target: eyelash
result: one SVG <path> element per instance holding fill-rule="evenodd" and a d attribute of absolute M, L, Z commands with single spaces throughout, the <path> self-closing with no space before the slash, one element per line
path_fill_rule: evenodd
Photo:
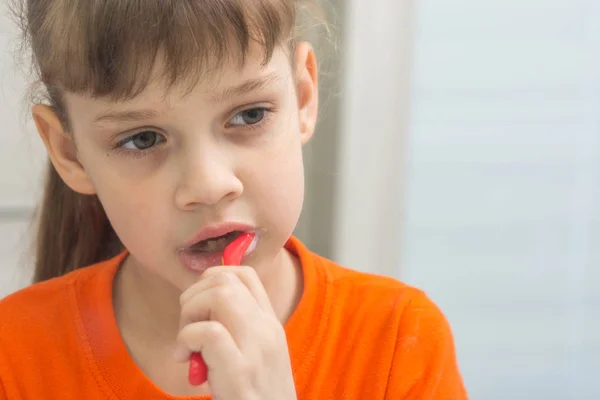
<path fill-rule="evenodd" d="M 152 128 L 144 129 L 137 132 L 118 142 L 113 149 L 117 153 L 126 155 L 135 158 L 141 158 L 147 155 L 151 154 L 159 149 L 161 144 L 165 142 L 166 138 L 156 130 Z M 257 110 L 260 110 L 264 112 L 263 118 L 256 124 L 239 125 L 232 125 L 233 129 L 240 127 L 249 130 L 255 130 L 260 128 L 265 124 L 269 122 L 275 110 L 274 108 L 270 107 L 258 106 L 260 107 L 252 107 L 238 111 L 231 116 L 228 120 L 228 122 L 237 116 L 245 112 Z M 160 138 L 157 143 L 147 149 L 135 150 L 123 148 L 123 146 L 132 141 L 139 135 L 145 132 L 153 132 Z"/>
<path fill-rule="evenodd" d="M 271 107 L 259 106 L 243 109 L 234 113 L 228 120 L 228 122 L 237 116 L 245 112 L 259 110 L 264 112 L 264 116 L 258 123 L 254 124 L 235 126 L 234 124 L 233 128 L 239 127 L 246 129 L 253 130 L 261 128 L 262 126 L 270 121 L 270 119 L 275 111 L 275 109 Z"/>
<path fill-rule="evenodd" d="M 141 158 L 157 151 L 166 140 L 166 138 L 155 129 L 151 128 L 146 129 L 142 129 L 135 133 L 117 142 L 112 150 L 119 154 L 125 155 L 136 159 Z M 128 149 L 123 146 L 131 142 L 139 135 L 146 132 L 151 132 L 157 135 L 157 142 L 153 145 L 147 149 L 143 149 L 139 150 Z"/>

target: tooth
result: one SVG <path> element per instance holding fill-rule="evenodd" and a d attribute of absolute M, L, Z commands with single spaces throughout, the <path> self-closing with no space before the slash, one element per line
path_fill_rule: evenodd
<path fill-rule="evenodd" d="M 223 251 L 227 245 L 231 242 L 232 237 L 229 234 L 220 238 L 208 239 L 197 244 L 193 247 L 196 251 L 203 252 L 210 252 Z"/>
<path fill-rule="evenodd" d="M 216 250 L 217 246 L 217 241 L 215 240 L 210 240 L 209 242 L 208 240 L 206 251 L 210 252 L 214 252 Z"/>

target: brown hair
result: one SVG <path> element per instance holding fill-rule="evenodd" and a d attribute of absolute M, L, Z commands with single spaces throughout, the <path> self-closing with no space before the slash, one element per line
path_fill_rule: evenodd
<path fill-rule="evenodd" d="M 131 99 L 141 92 L 149 82 L 156 61 L 159 57 L 165 66 L 162 78 L 167 86 L 186 84 L 191 89 L 205 73 L 214 73 L 223 62 L 232 61 L 243 65 L 250 42 L 258 42 L 262 47 L 266 63 L 277 45 L 293 46 L 300 10 L 318 11 L 318 6 L 311 0 L 106 0 L 99 1 L 79 0 L 14 0 L 13 11 L 22 30 L 24 42 L 32 59 L 31 64 L 42 88 L 45 101 L 59 115 L 65 131 L 69 131 L 69 117 L 62 101 L 64 91 L 118 100 Z M 44 281 L 118 255 L 122 247 L 97 197 L 82 195 L 71 190 L 61 179 L 49 161 L 43 198 L 37 214 L 38 222 L 34 282 Z"/>

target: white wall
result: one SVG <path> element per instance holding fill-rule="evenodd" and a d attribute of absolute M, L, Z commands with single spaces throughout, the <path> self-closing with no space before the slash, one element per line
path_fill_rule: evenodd
<path fill-rule="evenodd" d="M 594 0 L 430 0 L 418 2 L 411 122 L 409 145 L 404 252 L 400 275 L 409 282 L 425 288 L 444 308 L 455 330 L 461 365 L 473 399 L 600 399 L 600 381 L 596 376 L 600 368 L 600 3 Z"/>
<path fill-rule="evenodd" d="M 400 261 L 401 239 L 401 220 L 404 214 L 403 199 L 403 185 L 405 146 L 411 104 L 410 94 L 413 38 L 410 31 L 414 18 L 412 0 L 353 0 L 348 2 L 345 23 L 344 73 L 340 111 L 339 158 L 334 224 L 333 251 L 332 258 L 344 265 L 364 271 L 397 276 L 397 266 Z"/>
<path fill-rule="evenodd" d="M 27 115 L 27 104 L 24 100 L 26 89 L 25 75 L 15 68 L 15 50 L 18 43 L 14 23 L 7 18 L 3 4 L 0 8 L 0 119 L 2 128 L 0 131 L 0 298 L 25 284 L 30 272 L 27 267 L 26 251 L 29 239 L 29 224 L 28 215 L 36 201 L 36 195 L 40 187 L 40 172 L 44 159 L 44 155 L 41 142 L 35 134 Z"/>

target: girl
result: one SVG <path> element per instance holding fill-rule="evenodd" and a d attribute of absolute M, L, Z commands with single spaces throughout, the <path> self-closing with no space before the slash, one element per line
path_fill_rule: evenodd
<path fill-rule="evenodd" d="M 4 299 L 0 304 L 0 399 L 173 399 L 177 397 L 226 399 L 466 399 L 456 362 L 452 334 L 444 316 L 424 294 L 393 279 L 350 271 L 310 252 L 292 234 L 301 210 L 303 195 L 302 147 L 314 134 L 318 105 L 317 63 L 311 45 L 296 38 L 296 25 L 309 0 L 23 0 L 18 11 L 47 100 L 33 106 L 32 114 L 50 160 L 39 225 L 35 284 Z M 219 266 L 223 249 L 236 237 L 249 231 L 256 235 L 240 266 Z M 189 357 L 200 351 L 208 368 L 208 381 L 198 386 L 188 383 Z"/>

